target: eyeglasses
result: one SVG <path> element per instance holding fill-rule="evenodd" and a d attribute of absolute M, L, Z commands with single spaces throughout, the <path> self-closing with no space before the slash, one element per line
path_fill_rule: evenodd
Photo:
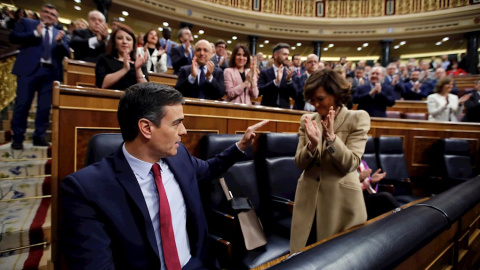
<path fill-rule="evenodd" d="M 52 16 L 56 18 L 58 17 L 58 14 L 56 14 L 47 10 L 41 10 L 41 12 L 45 13 Z"/>

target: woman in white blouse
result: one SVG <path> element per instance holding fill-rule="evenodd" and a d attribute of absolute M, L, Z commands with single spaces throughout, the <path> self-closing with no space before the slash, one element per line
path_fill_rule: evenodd
<path fill-rule="evenodd" d="M 159 73 L 163 73 L 167 71 L 167 56 L 164 49 L 160 45 L 157 31 L 154 29 L 150 29 L 144 36 L 144 47 L 137 48 L 137 55 L 141 55 L 142 57 L 147 53 L 147 57 L 146 66 L 148 72 Z"/>
<path fill-rule="evenodd" d="M 453 79 L 448 76 L 443 78 L 438 81 L 435 88 L 435 92 L 427 97 L 427 104 L 429 116 L 428 120 L 435 121 L 448 121 L 457 122 L 461 120 L 460 117 L 462 113 L 463 109 L 463 105 L 465 101 L 469 99 L 470 94 L 465 95 L 460 98 L 456 95 L 450 93 L 453 87 Z"/>

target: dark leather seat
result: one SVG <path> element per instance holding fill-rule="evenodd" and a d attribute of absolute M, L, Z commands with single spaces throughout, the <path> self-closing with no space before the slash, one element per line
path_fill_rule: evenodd
<path fill-rule="evenodd" d="M 230 258 L 219 258 L 223 267 L 238 269 L 247 269 L 252 268 L 289 253 L 289 239 L 270 232 L 267 226 L 264 226 L 266 236 L 268 241 L 267 245 L 247 252 L 242 241 L 238 237 L 238 229 L 232 221 L 233 215 L 230 211 L 223 191 L 218 180 L 214 180 L 209 184 L 210 188 L 202 188 L 202 197 L 210 197 L 209 208 L 204 209 L 211 209 L 211 212 L 207 214 L 210 230 L 214 234 L 219 236 L 231 242 L 233 252 Z M 247 156 L 245 161 L 238 162 L 229 169 L 223 176 L 228 186 L 234 197 L 239 196 L 245 196 L 249 198 L 263 224 L 267 224 L 270 211 L 269 206 L 264 203 L 263 194 L 260 192 L 257 180 L 256 168 L 253 158 L 253 150 L 248 148 L 246 152 Z M 240 140 L 243 135 L 211 134 L 203 137 L 200 144 L 200 157 L 203 159 L 208 159 L 219 153 L 232 144 Z M 208 189 L 210 193 L 205 193 Z M 237 233 L 231 233 L 236 230 Z"/>
<path fill-rule="evenodd" d="M 101 134 L 96 134 L 91 137 L 89 141 L 86 156 L 85 162 L 85 166 L 98 162 L 104 158 L 113 154 L 123 142 L 123 138 L 121 133 L 99 133 Z"/>
<path fill-rule="evenodd" d="M 408 203 L 419 199 L 423 197 L 412 195 L 413 185 L 410 178 L 404 154 L 402 137 L 379 137 L 377 140 L 377 154 L 378 166 L 387 173 L 385 179 L 381 181 L 385 184 L 393 184 L 395 187 L 395 198 L 401 203 Z"/>
<path fill-rule="evenodd" d="M 401 112 L 399 111 L 386 111 L 386 117 L 389 118 L 401 118 Z"/>
<path fill-rule="evenodd" d="M 272 208 L 274 210 L 272 213 L 272 229 L 285 237 L 290 237 L 291 221 L 296 189 L 298 180 L 302 172 L 296 165 L 294 160 L 296 151 L 298 144 L 298 134 L 294 133 L 267 133 L 261 135 L 259 139 L 258 149 L 256 157 L 258 174 L 263 181 L 261 183 L 264 188 L 266 193 L 270 192 Z"/>

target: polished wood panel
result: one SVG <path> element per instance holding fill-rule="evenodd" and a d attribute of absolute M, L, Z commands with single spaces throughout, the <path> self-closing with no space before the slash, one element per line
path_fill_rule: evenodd
<path fill-rule="evenodd" d="M 63 82 L 68 85 L 80 86 L 89 87 L 95 87 L 95 63 L 88 62 L 64 58 L 64 75 Z M 160 83 L 168 85 L 174 87 L 177 80 L 177 76 L 172 74 L 164 73 L 150 73 L 148 74 L 150 82 Z"/>

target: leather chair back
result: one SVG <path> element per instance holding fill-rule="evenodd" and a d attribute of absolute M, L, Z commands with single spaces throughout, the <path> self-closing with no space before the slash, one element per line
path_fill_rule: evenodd
<path fill-rule="evenodd" d="M 386 179 L 392 180 L 401 181 L 410 177 L 408 171 L 403 148 L 403 142 L 401 137 L 379 137 L 377 146 L 379 166 L 383 171 L 387 172 Z"/>
<path fill-rule="evenodd" d="M 92 136 L 89 141 L 86 156 L 85 162 L 85 166 L 98 162 L 104 158 L 113 154 L 124 141 L 121 133 L 100 133 Z"/>
<path fill-rule="evenodd" d="M 443 154 L 442 156 L 446 172 L 446 176 L 450 179 L 465 181 L 471 178 L 472 174 L 472 167 L 470 157 L 470 146 L 468 141 L 459 139 L 442 139 L 443 147 Z"/>
<path fill-rule="evenodd" d="M 375 140 L 373 137 L 369 136 L 368 137 L 363 157 L 363 159 L 368 165 L 371 170 L 372 168 L 372 172 L 375 172 L 378 168 L 377 158 L 376 151 Z"/>

